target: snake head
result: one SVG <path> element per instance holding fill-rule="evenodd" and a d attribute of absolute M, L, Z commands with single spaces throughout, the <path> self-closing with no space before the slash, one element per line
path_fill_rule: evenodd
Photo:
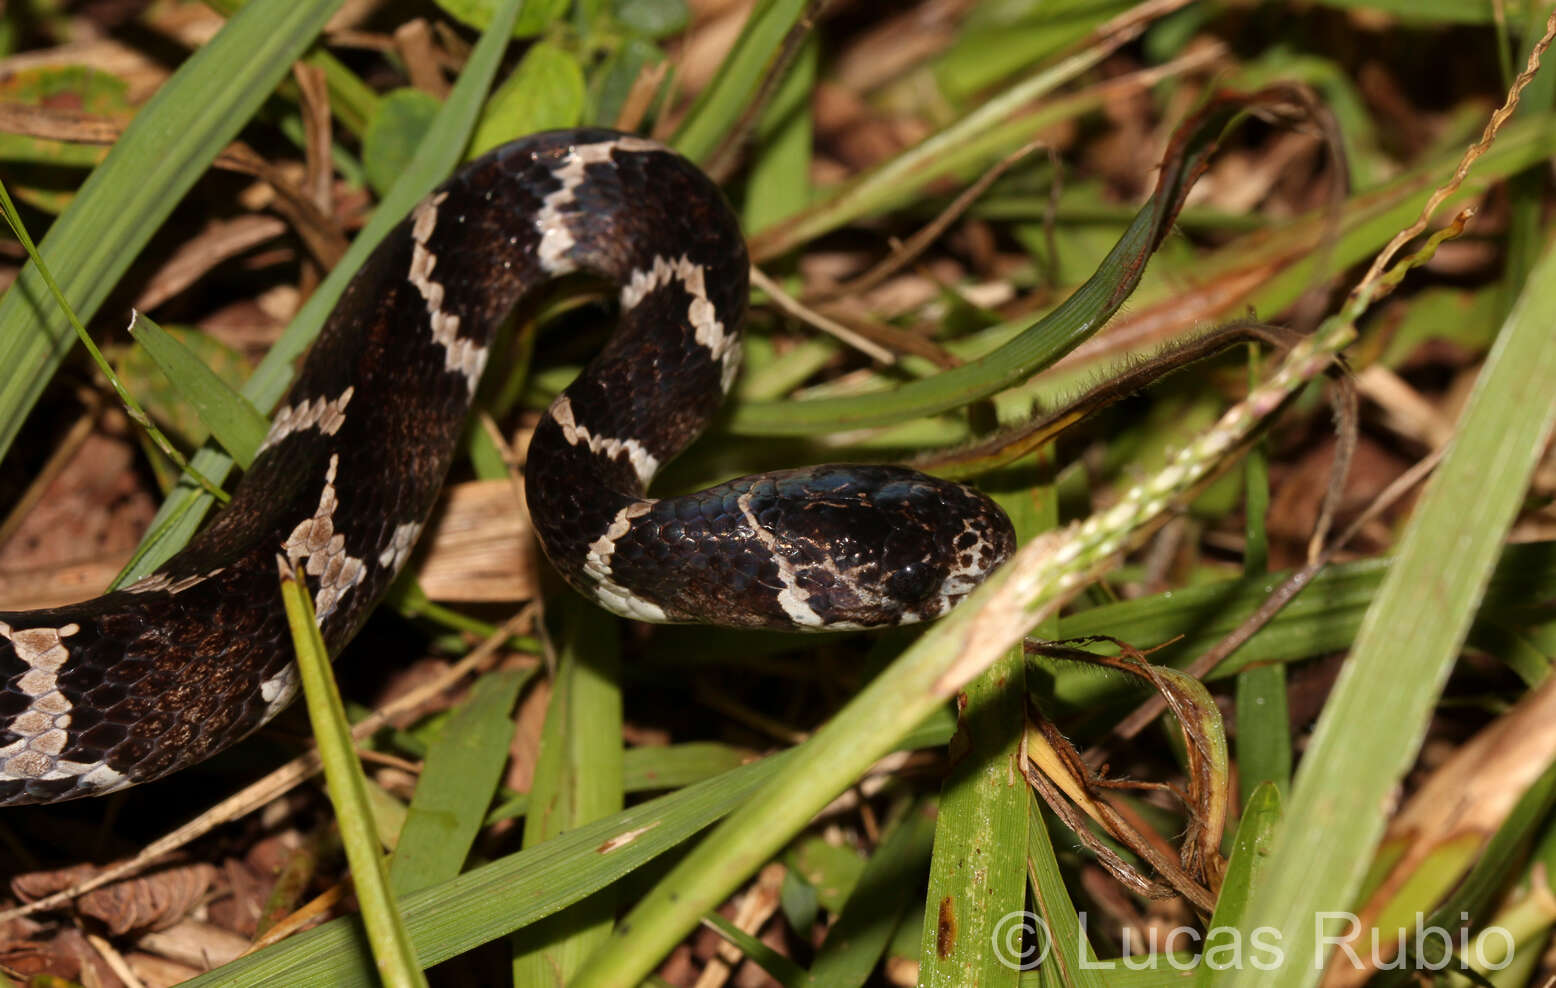
<path fill-rule="evenodd" d="M 986 496 L 970 488 L 899 467 L 846 465 L 813 467 L 747 479 L 755 482 L 738 507 L 754 539 L 773 555 L 779 580 L 774 595 L 785 620 L 808 630 L 878 627 L 934 619 L 949 611 L 1011 555 L 1016 541 L 1006 514 Z"/>

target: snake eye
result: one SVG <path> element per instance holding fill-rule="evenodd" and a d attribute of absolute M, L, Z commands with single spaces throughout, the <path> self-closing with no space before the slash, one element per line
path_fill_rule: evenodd
<path fill-rule="evenodd" d="M 915 603 L 928 597 L 939 585 L 942 575 L 935 566 L 921 560 L 908 563 L 900 567 L 886 579 L 886 588 L 893 598 L 903 603 Z"/>

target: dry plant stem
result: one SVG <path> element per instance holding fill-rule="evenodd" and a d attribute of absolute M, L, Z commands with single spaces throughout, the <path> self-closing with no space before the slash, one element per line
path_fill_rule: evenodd
<path fill-rule="evenodd" d="M 331 208 L 332 165 L 331 158 L 332 128 L 327 85 L 324 71 L 316 66 L 299 62 L 294 65 L 294 73 L 299 89 L 305 138 L 305 174 L 303 189 L 323 215 L 329 216 Z"/>
<path fill-rule="evenodd" d="M 861 335 L 890 350 L 899 357 L 908 356 L 921 357 L 943 370 L 961 366 L 963 361 L 930 338 L 939 327 L 930 325 L 922 332 L 912 328 L 900 328 L 879 320 L 864 310 L 864 306 L 848 299 L 841 299 L 818 308 L 822 315 L 843 323 Z"/>
<path fill-rule="evenodd" d="M 147 279 L 145 288 L 132 304 L 135 309 L 149 312 L 190 287 L 214 267 L 251 249 L 267 243 L 285 234 L 289 225 L 279 217 L 258 213 L 247 213 L 228 219 L 210 219 L 199 233 L 181 243 Z"/>
<path fill-rule="evenodd" d="M 139 872 L 165 855 L 206 834 L 218 826 L 246 815 L 285 793 L 321 770 L 321 762 L 316 750 L 297 757 L 199 816 L 155 841 L 133 857 L 107 867 L 97 875 L 60 892 L 4 912 L 0 912 L 0 926 L 13 919 L 60 906 L 89 891 Z M 357 741 L 369 736 L 395 717 L 414 710 L 468 676 L 485 668 L 495 659 L 501 646 L 535 620 L 536 609 L 532 603 L 513 616 L 465 657 L 433 679 L 384 706 L 353 727 L 352 734 Z"/>
<path fill-rule="evenodd" d="M 1330 396 L 1336 422 L 1336 447 L 1327 485 L 1309 542 L 1307 553 L 1310 562 L 1322 552 L 1341 502 L 1359 440 L 1359 419 L 1357 390 L 1354 379 L 1347 373 L 1335 374 L 1335 387 Z"/>
<path fill-rule="evenodd" d="M 616 129 L 628 132 L 637 132 L 667 74 L 670 64 L 668 60 L 642 67 L 633 83 L 613 125 Z"/>
<path fill-rule="evenodd" d="M 1419 217 L 1412 225 L 1396 234 L 1374 260 L 1366 274 L 1351 293 L 1352 300 L 1368 299 L 1377 288 L 1377 283 L 1389 263 L 1404 244 L 1424 231 L 1431 217 L 1445 200 L 1456 191 L 1472 166 L 1489 148 L 1502 126 L 1517 108 L 1523 91 L 1538 70 L 1542 57 L 1556 36 L 1556 8 L 1547 19 L 1544 33 L 1531 50 L 1525 68 L 1514 81 L 1503 104 L 1492 114 L 1479 139 L 1462 158 L 1452 178 L 1430 196 Z"/>
<path fill-rule="evenodd" d="M 762 83 L 748 101 L 742 114 L 728 130 L 724 139 L 703 164 L 703 170 L 720 185 L 728 180 L 736 168 L 744 144 L 780 86 L 830 0 L 810 0 L 805 10 L 787 34 Z"/>
<path fill-rule="evenodd" d="M 334 221 L 307 195 L 298 189 L 272 164 L 241 142 L 235 142 L 218 155 L 216 164 L 221 167 L 257 178 L 271 187 L 277 194 L 272 206 L 291 222 L 311 254 L 326 269 L 333 268 L 346 251 L 348 244 Z"/>
<path fill-rule="evenodd" d="M 0 102 L 0 133 L 5 133 L 65 142 L 99 145 L 110 145 L 119 139 L 125 125 L 111 118 L 87 113 L 8 102 Z"/>
<path fill-rule="evenodd" d="M 1229 636 L 1185 670 L 1201 679 L 1284 606 L 1377 512 L 1370 510 L 1355 522 L 1328 551 L 1321 554 L 1292 576 L 1252 615 Z M 1432 236 L 1421 250 L 1389 269 L 1376 262 L 1348 297 L 1341 319 L 1348 330 L 1373 303 L 1393 289 L 1410 269 L 1424 262 L 1442 240 L 1460 235 L 1473 210 L 1462 210 L 1448 226 Z M 1466 151 L 1452 179 L 1431 196 L 1414 228 L 1422 231 L 1436 206 L 1459 185 L 1471 165 L 1483 155 L 1518 101 L 1520 94 L 1538 68 L 1539 58 L 1556 34 L 1556 10 L 1552 10 L 1542 39 L 1532 50 L 1528 67 L 1518 78 L 1503 105 L 1492 117 L 1480 140 Z M 1126 740 L 1133 737 L 1163 711 L 1152 699 L 1115 727 L 1111 736 Z M 1430 471 L 1429 465 L 1400 477 L 1374 504 L 1383 505 L 1385 496 L 1400 496 Z M 1393 239 L 1383 253 L 1392 256 L 1403 242 L 1416 234 L 1407 231 Z M 1088 758 L 1100 760 L 1106 753 L 1102 744 L 1088 752 Z M 1434 466 L 1438 457 L 1432 456 L 1422 462 Z"/>
<path fill-rule="evenodd" d="M 1213 905 L 1213 895 L 1189 876 L 1146 836 L 1138 833 L 1108 804 L 1091 796 L 1098 783 L 1074 757 L 1074 751 L 1050 723 L 1039 719 L 1034 728 L 1043 748 L 1056 757 L 1062 768 L 1042 769 L 1038 760 L 1032 759 L 1033 737 L 1030 733 L 1022 737 L 1021 748 L 1023 773 L 1029 784 L 1081 843 L 1094 853 L 1103 867 L 1127 888 L 1148 899 L 1163 899 L 1179 894 L 1203 910 Z M 1093 821 L 1144 860 L 1152 869 L 1170 879 L 1166 884 L 1151 880 L 1130 865 L 1089 830 L 1088 821 Z M 1064 771 L 1083 794 L 1088 807 L 1084 810 L 1078 807 L 1063 786 L 1049 777 L 1049 771 Z"/>
<path fill-rule="evenodd" d="M 860 276 L 841 285 L 822 288 L 806 294 L 806 301 L 813 304 L 837 298 L 859 294 L 875 287 L 915 259 L 938 238 L 1004 173 L 1039 147 L 1047 147 L 1042 140 L 1034 140 L 1001 159 L 954 199 L 939 215 L 900 245 L 887 257 Z"/>
<path fill-rule="evenodd" d="M 777 307 L 788 314 L 833 336 L 843 343 L 886 365 L 894 364 L 897 358 L 894 354 L 846 326 L 808 307 L 787 293 L 753 264 L 750 273 L 751 283 L 765 292 Z"/>
<path fill-rule="evenodd" d="M 424 18 L 416 18 L 406 22 L 394 31 L 394 41 L 408 70 L 412 86 L 441 100 L 446 99 L 451 88 L 442 74 L 430 27 Z"/>
<path fill-rule="evenodd" d="M 1092 34 L 1094 39 L 1106 38 L 1138 28 L 1187 6 L 1192 0 L 1148 0 L 1136 4 L 1103 25 Z"/>
<path fill-rule="evenodd" d="M 135 974 L 122 954 L 118 952 L 106 938 L 98 934 L 87 932 L 86 938 L 91 946 L 119 979 L 124 982 L 126 988 L 147 988 Z"/>
<path fill-rule="evenodd" d="M 318 921 L 324 919 L 332 909 L 345 898 L 345 884 L 336 884 L 276 923 L 257 938 L 240 956 L 246 956 L 280 941 Z"/>
<path fill-rule="evenodd" d="M 1092 665 L 1101 665 L 1146 680 L 1177 717 L 1189 763 L 1187 794 L 1168 784 L 1106 779 L 1092 769 L 1050 722 L 1034 707 L 1028 717 L 1040 728 L 1050 750 L 1058 754 L 1065 771 L 1092 806 L 1092 814 L 1117 839 L 1144 856 L 1151 853 L 1136 846 L 1157 836 L 1146 827 L 1128 822 L 1116 806 L 1099 807 L 1101 789 L 1145 789 L 1170 791 L 1186 808 L 1189 817 L 1180 852 L 1183 873 L 1157 870 L 1193 902 L 1202 890 L 1201 885 L 1218 886 L 1224 867 L 1219 851 L 1226 818 L 1225 789 L 1215 783 L 1221 742 L 1204 733 L 1192 700 L 1148 661 L 1144 653 L 1124 642 L 1106 635 L 1069 642 L 1026 645 L 1025 651 Z M 1100 641 L 1111 643 L 1121 650 L 1118 657 L 1093 654 L 1078 646 Z M 1192 879 L 1190 888 L 1180 887 L 1184 873 Z M 1107 820 L 1117 817 L 1118 827 Z"/>

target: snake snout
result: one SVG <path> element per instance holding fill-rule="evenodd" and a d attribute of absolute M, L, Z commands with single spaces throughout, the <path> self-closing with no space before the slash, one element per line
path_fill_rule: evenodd
<path fill-rule="evenodd" d="M 869 626 L 929 620 L 943 615 L 974 589 L 1013 552 L 1015 534 L 1005 513 L 984 495 L 968 487 L 897 467 L 855 467 L 849 468 L 849 492 L 855 500 L 848 513 L 852 539 L 835 538 L 833 546 L 847 541 L 852 551 L 837 560 L 848 592 L 830 594 L 830 622 Z"/>

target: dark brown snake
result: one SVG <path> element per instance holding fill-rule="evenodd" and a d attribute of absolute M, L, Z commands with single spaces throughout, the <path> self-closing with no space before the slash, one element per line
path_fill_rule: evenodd
<path fill-rule="evenodd" d="M 695 167 L 658 144 L 605 130 L 574 130 L 525 137 L 476 160 L 419 205 L 356 274 L 314 345 L 254 462 L 218 518 L 157 572 L 126 588 L 76 605 L 0 615 L 0 805 L 49 802 L 114 791 L 194 764 L 251 732 L 288 704 L 299 687 L 278 588 L 277 556 L 305 567 L 324 639 L 333 656 L 355 635 L 410 553 L 449 467 L 497 326 L 524 296 L 557 276 L 582 270 L 619 287 L 620 326 L 602 351 L 541 419 L 529 450 L 525 480 L 533 525 L 549 559 L 574 588 L 615 613 L 640 620 L 808 630 L 878 627 L 935 618 L 950 609 L 1011 553 L 1015 535 L 1000 508 L 972 489 L 893 466 L 830 465 L 744 477 L 701 492 L 659 500 L 644 495 L 653 474 L 697 437 L 721 404 L 737 371 L 749 265 L 737 222 L 715 186 Z"/>

